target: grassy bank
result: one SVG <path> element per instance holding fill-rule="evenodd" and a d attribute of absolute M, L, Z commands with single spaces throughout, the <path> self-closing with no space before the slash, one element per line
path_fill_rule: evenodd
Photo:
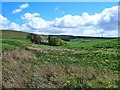
<path fill-rule="evenodd" d="M 118 46 L 119 48 L 118 40 L 116 39 L 86 39 L 78 39 L 69 41 L 68 40 L 66 45 L 62 46 L 54 46 L 33 44 L 27 39 L 26 38 L 27 33 L 10 31 L 3 31 L 2 45 L 3 53 L 3 82 L 3 86 L 7 88 L 14 87 L 31 87 L 54 88 L 58 88 L 62 87 L 67 88 L 83 88 L 81 89 L 90 88 L 118 88 L 118 76 L 119 72 L 118 68 L 119 60 L 120 56 Z"/>

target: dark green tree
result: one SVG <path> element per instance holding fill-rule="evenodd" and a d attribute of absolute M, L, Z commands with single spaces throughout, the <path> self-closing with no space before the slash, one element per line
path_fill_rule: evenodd
<path fill-rule="evenodd" d="M 42 37 L 41 39 L 40 35 L 29 33 L 27 36 L 28 40 L 29 38 L 31 42 L 37 44 L 41 44 L 42 40 Z"/>
<path fill-rule="evenodd" d="M 49 40 L 49 44 L 52 46 L 60 46 L 65 44 L 65 40 L 64 42 L 61 38 L 59 38 L 56 36 L 50 36 L 48 40 Z"/>

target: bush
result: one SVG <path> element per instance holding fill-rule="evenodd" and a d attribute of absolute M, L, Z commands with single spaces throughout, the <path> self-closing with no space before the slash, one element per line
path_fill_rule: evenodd
<path fill-rule="evenodd" d="M 66 42 L 61 39 L 55 36 L 51 36 L 49 39 L 49 44 L 52 46 L 60 46 L 66 44 L 64 43 Z"/>
<path fill-rule="evenodd" d="M 28 40 L 29 38 L 31 42 L 37 44 L 41 44 L 42 40 L 41 36 L 40 36 L 36 34 L 29 33 L 27 36 Z"/>

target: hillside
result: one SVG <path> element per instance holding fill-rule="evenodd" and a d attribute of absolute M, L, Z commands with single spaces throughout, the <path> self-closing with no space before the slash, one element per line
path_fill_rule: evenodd
<path fill-rule="evenodd" d="M 26 35 L 29 33 L 25 32 L 18 31 L 8 30 L 0 30 L 1 34 L 2 32 L 2 37 L 5 38 L 26 38 Z M 79 36 L 65 35 L 50 35 L 52 36 L 56 36 L 64 40 L 69 41 L 72 39 L 77 39 L 75 38 L 79 39 L 77 38 L 84 39 L 116 39 L 116 37 L 97 37 L 83 36 Z M 48 36 L 46 35 L 41 35 L 44 36 Z M 1 35 L 0 37 L 1 39 Z"/>
<path fill-rule="evenodd" d="M 119 47 L 118 39 L 112 39 L 84 38 L 73 38 L 69 41 L 65 41 L 68 43 L 66 45 L 62 46 L 52 46 L 41 44 L 32 44 L 30 40 L 26 38 L 27 33 L 16 31 L 2 31 L 3 35 L 2 42 L 2 46 L 3 52 L 2 50 L 3 59 L 2 57 L 3 73 L 3 79 L 2 83 L 4 88 L 19 88 L 23 87 L 32 88 L 79 88 L 83 89 L 90 88 L 118 88 L 119 79 L 118 78 L 119 71 L 118 67 L 120 55 L 118 52 L 120 51 L 118 47 Z"/>
<path fill-rule="evenodd" d="M 0 30 L 1 33 L 2 31 L 2 38 L 26 38 L 27 33 L 19 31 L 7 30 L 1 30 L 3 31 Z"/>

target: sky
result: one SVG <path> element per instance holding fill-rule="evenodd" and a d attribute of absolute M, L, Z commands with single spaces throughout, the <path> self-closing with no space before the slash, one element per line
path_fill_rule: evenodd
<path fill-rule="evenodd" d="M 67 35 L 86 36 L 100 36 L 102 35 L 106 37 L 116 37 L 118 34 L 118 23 L 117 25 L 118 19 L 118 3 L 116 2 L 3 2 L 2 5 L 2 14 L 0 14 L 0 29 L 10 29 L 19 31 L 30 32 L 40 34 L 56 34 Z"/>

